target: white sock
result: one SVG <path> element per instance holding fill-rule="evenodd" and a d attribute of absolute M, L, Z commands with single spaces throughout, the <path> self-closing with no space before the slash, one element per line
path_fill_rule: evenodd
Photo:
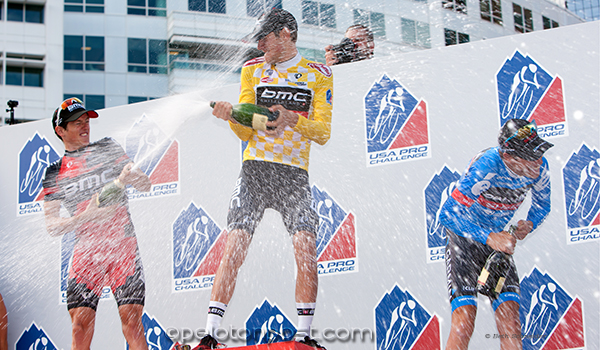
<path fill-rule="evenodd" d="M 216 330 L 220 327 L 227 305 L 216 301 L 210 301 L 209 304 L 207 319 L 205 332 L 211 336 L 216 339 Z"/>
<path fill-rule="evenodd" d="M 298 322 L 297 326 L 296 340 L 302 340 L 306 336 L 310 336 L 310 330 L 314 314 L 316 303 L 296 303 L 297 310 L 298 316 Z"/>

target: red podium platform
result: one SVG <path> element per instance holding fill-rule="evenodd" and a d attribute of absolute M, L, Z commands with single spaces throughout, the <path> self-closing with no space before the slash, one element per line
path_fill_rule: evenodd
<path fill-rule="evenodd" d="M 247 350 L 314 350 L 314 348 L 304 344 L 294 341 L 288 341 L 286 342 L 282 342 L 266 344 L 246 346 L 230 348 L 226 349 Z"/>

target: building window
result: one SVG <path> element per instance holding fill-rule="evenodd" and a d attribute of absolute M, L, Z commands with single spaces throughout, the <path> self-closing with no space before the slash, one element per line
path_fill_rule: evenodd
<path fill-rule="evenodd" d="M 84 36 L 64 35 L 64 70 L 104 71 L 105 67 L 104 62 L 104 55 L 105 51 L 104 46 L 104 37 L 94 36 Z"/>
<path fill-rule="evenodd" d="M 36 87 L 43 87 L 43 68 L 35 68 L 15 66 L 6 66 L 6 76 L 5 80 L 7 85 L 23 86 Z"/>
<path fill-rule="evenodd" d="M 558 22 L 555 21 L 548 18 L 544 16 L 542 16 L 543 22 L 543 29 L 550 29 L 559 27 L 559 26 Z"/>
<path fill-rule="evenodd" d="M 470 38 L 468 34 L 461 33 L 453 30 L 448 29 L 444 29 L 445 39 L 445 45 L 448 46 L 470 42 Z"/>
<path fill-rule="evenodd" d="M 64 12 L 76 12 L 97 13 L 104 13 L 104 0 L 64 0 Z"/>
<path fill-rule="evenodd" d="M 226 14 L 226 0 L 188 0 L 188 10 L 193 11 L 213 13 L 217 13 Z"/>
<path fill-rule="evenodd" d="M 88 110 L 94 110 L 101 109 L 105 108 L 105 95 L 71 94 L 64 94 L 62 99 L 67 99 L 73 97 L 80 99 Z"/>
<path fill-rule="evenodd" d="M 467 14 L 467 5 L 466 0 L 442 0 L 442 7 L 446 9 L 454 11 L 460 13 Z"/>
<path fill-rule="evenodd" d="M 35 5 L 19 3 L 7 3 L 7 20 L 10 21 L 22 22 L 33 23 L 44 23 L 44 5 Z"/>
<path fill-rule="evenodd" d="M 314 1 L 302 0 L 302 22 L 306 24 L 330 28 L 336 28 L 335 5 L 331 4 L 325 4 Z"/>
<path fill-rule="evenodd" d="M 428 23 L 420 22 L 404 18 L 401 18 L 402 40 L 407 43 L 427 48 L 431 48 L 430 34 L 429 25 Z"/>
<path fill-rule="evenodd" d="M 166 17 L 166 0 L 127 0 L 127 14 L 132 15 L 153 16 Z"/>
<path fill-rule="evenodd" d="M 128 72 L 159 74 L 167 74 L 167 60 L 168 56 L 166 40 L 128 38 Z"/>
<path fill-rule="evenodd" d="M 373 12 L 366 10 L 358 9 L 354 9 L 354 24 L 361 24 L 369 27 L 375 37 L 384 38 L 386 34 L 385 27 L 385 18 L 383 13 Z"/>
<path fill-rule="evenodd" d="M 599 20 L 600 18 L 600 2 L 596 1 L 584 0 L 567 0 L 565 4 L 568 9 L 588 21 Z"/>
<path fill-rule="evenodd" d="M 246 4 L 247 14 L 249 17 L 253 17 L 257 18 L 258 17 L 272 8 L 277 8 L 282 9 L 282 0 L 246 0 Z"/>
<path fill-rule="evenodd" d="M 521 6 L 517 4 L 513 3 L 513 11 L 515 27 L 516 31 L 521 33 L 532 32 L 533 28 L 532 11 Z"/>
<path fill-rule="evenodd" d="M 501 4 L 501 0 L 480 0 L 480 15 L 483 20 L 489 21 L 496 24 L 503 25 Z"/>
<path fill-rule="evenodd" d="M 154 97 L 136 96 L 128 96 L 128 104 L 130 104 L 148 101 L 156 99 L 158 97 Z"/>

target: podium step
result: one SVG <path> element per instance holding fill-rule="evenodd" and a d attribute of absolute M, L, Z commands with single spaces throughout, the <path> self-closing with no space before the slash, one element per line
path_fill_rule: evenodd
<path fill-rule="evenodd" d="M 255 345 L 236 347 L 229 347 L 225 349 L 232 350 L 314 350 L 314 348 L 304 344 L 294 341 L 288 341 L 286 342 L 282 342 L 266 344 Z"/>

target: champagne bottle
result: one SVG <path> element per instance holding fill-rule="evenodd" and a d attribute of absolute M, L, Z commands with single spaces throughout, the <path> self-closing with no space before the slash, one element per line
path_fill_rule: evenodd
<path fill-rule="evenodd" d="M 117 179 L 113 181 L 104 185 L 97 198 L 97 203 L 98 207 L 103 207 L 119 203 L 124 200 L 125 194 L 125 186 Z"/>
<path fill-rule="evenodd" d="M 500 251 L 495 251 L 489 255 L 483 268 L 478 278 L 477 287 L 478 292 L 488 295 L 496 295 L 500 293 L 503 287 L 512 262 L 512 256 Z M 507 232 L 512 235 L 517 227 L 512 225 Z"/>
<path fill-rule="evenodd" d="M 231 117 L 239 123 L 245 126 L 264 131 L 268 129 L 271 130 L 274 128 L 266 126 L 267 121 L 273 121 L 277 119 L 279 115 L 279 111 L 271 112 L 268 108 L 249 103 L 243 103 L 239 104 L 233 105 Z M 210 102 L 210 106 L 214 109 L 215 102 Z"/>

